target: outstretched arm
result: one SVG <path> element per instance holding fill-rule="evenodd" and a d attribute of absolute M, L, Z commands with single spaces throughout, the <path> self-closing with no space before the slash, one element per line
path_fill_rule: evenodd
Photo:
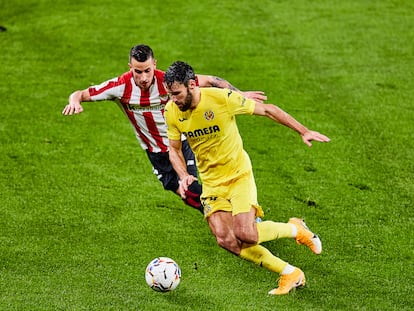
<path fill-rule="evenodd" d="M 208 87 L 227 88 L 238 92 L 244 96 L 244 97 L 249 98 L 257 102 L 262 103 L 263 103 L 263 101 L 267 100 L 267 97 L 263 91 L 249 91 L 243 92 L 238 89 L 229 82 L 226 80 L 216 76 L 206 75 L 197 75 L 198 82 L 200 87 Z"/>
<path fill-rule="evenodd" d="M 65 107 L 62 112 L 63 115 L 69 115 L 78 114 L 82 112 L 83 112 L 83 108 L 81 104 L 83 102 L 87 102 L 91 101 L 91 97 L 90 97 L 88 89 L 84 89 L 86 90 L 78 90 L 72 93 L 69 97 L 68 103 Z"/>
<path fill-rule="evenodd" d="M 265 116 L 279 123 L 288 127 L 297 132 L 301 135 L 303 142 L 310 147 L 312 146 L 311 141 L 325 142 L 329 142 L 330 140 L 328 137 L 318 132 L 314 131 L 308 129 L 290 115 L 277 106 L 272 104 L 268 104 L 256 103 L 254 114 L 256 115 Z"/>
<path fill-rule="evenodd" d="M 181 140 L 173 140 L 169 139 L 169 157 L 170 161 L 180 180 L 179 183 L 179 193 L 182 199 L 186 199 L 186 192 L 188 188 L 197 178 L 187 172 L 187 169 L 183 153 L 181 148 L 182 144 Z"/>

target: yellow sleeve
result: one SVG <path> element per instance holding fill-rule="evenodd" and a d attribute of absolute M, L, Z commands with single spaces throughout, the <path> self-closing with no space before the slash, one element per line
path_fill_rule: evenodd
<path fill-rule="evenodd" d="M 254 100 L 246 98 L 241 94 L 238 92 L 233 91 L 228 93 L 228 100 L 229 110 L 233 112 L 232 113 L 236 115 L 239 114 L 253 114 L 255 107 L 256 104 Z"/>

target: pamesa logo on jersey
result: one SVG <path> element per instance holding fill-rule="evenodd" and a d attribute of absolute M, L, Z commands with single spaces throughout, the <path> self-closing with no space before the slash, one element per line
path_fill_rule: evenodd
<path fill-rule="evenodd" d="M 183 132 L 184 135 L 188 138 L 197 138 L 204 137 L 207 135 L 215 134 L 216 133 L 220 132 L 220 129 L 218 125 L 215 125 L 208 127 L 194 130 L 194 131 Z"/>

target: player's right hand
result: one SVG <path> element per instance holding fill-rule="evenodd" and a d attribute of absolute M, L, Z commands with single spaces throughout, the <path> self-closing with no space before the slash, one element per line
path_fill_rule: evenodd
<path fill-rule="evenodd" d="M 188 187 L 195 181 L 198 179 L 192 175 L 187 175 L 179 181 L 179 192 L 182 199 L 185 199 L 186 197 L 186 192 L 188 191 Z"/>
<path fill-rule="evenodd" d="M 267 100 L 267 97 L 263 91 L 246 91 L 240 93 L 245 97 L 253 100 L 259 103 L 262 103 Z"/>

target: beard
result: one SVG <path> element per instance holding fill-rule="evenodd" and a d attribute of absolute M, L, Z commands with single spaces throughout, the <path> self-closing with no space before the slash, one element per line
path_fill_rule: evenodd
<path fill-rule="evenodd" d="M 181 111 L 188 111 L 186 110 L 190 109 L 192 103 L 193 97 L 187 86 L 187 95 L 185 99 L 183 104 L 178 106 Z"/>

